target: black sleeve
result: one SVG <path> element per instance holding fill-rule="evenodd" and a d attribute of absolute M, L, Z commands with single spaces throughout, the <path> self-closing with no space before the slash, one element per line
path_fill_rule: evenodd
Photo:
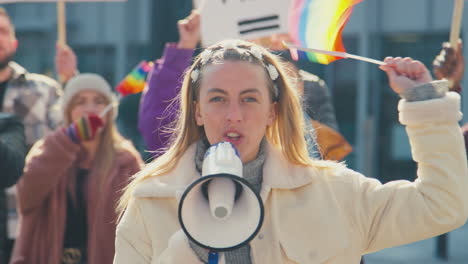
<path fill-rule="evenodd" d="M 4 113 L 0 113 L 0 171 L 2 176 L 0 178 L 0 188 L 7 188 L 15 184 L 22 174 L 25 161 L 25 157 L 27 152 L 27 148 L 25 138 L 23 125 L 19 119 L 12 115 Z"/>
<path fill-rule="evenodd" d="M 319 80 L 317 81 L 304 81 L 304 107 L 307 113 L 311 118 L 324 124 L 338 131 L 338 125 L 336 119 L 335 112 L 331 97 L 327 86 L 323 80 Z"/>

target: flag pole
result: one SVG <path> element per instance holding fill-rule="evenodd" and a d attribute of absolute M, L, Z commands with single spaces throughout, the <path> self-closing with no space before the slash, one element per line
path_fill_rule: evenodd
<path fill-rule="evenodd" d="M 57 41 L 58 45 L 62 47 L 66 45 L 66 15 L 65 4 L 64 0 L 59 0 L 57 3 Z M 65 77 L 61 75 L 58 75 L 59 82 L 63 84 L 65 81 Z"/>
<path fill-rule="evenodd" d="M 283 45 L 288 48 L 291 49 L 302 50 L 300 51 L 319 53 L 337 57 L 348 58 L 364 61 L 375 64 L 380 65 L 384 65 L 386 64 L 382 61 L 373 59 L 361 56 L 351 54 L 343 52 L 331 51 L 324 50 L 320 49 L 308 48 L 296 46 L 285 42 L 283 42 Z"/>
<path fill-rule="evenodd" d="M 451 47 L 456 50 L 457 50 L 458 46 L 458 41 L 460 34 L 461 24 L 463 15 L 464 1 L 465 0 L 454 0 L 454 4 L 451 29 L 450 36 L 450 41 Z"/>
<path fill-rule="evenodd" d="M 98 116 L 101 118 L 104 118 L 107 113 L 114 107 L 115 103 L 111 103 L 105 107 L 99 114 Z"/>
<path fill-rule="evenodd" d="M 66 43 L 66 16 L 65 5 L 65 1 L 61 0 L 57 1 L 57 31 L 58 41 L 59 45 L 65 45 Z"/>

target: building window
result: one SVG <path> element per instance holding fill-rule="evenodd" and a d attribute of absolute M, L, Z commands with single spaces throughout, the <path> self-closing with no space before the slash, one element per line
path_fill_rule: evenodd
<path fill-rule="evenodd" d="M 119 80 L 114 80 L 114 74 L 116 62 L 115 57 L 115 47 L 111 45 L 80 45 L 72 47 L 76 54 L 78 59 L 78 68 L 82 73 L 87 72 L 96 73 L 102 76 L 113 86 L 115 86 Z"/>
<path fill-rule="evenodd" d="M 17 37 L 19 45 L 14 60 L 24 67 L 30 72 L 35 73 L 44 74 L 55 79 L 55 67 L 54 63 L 55 49 L 55 43 L 48 32 L 31 30 L 27 31 L 17 31 Z"/>

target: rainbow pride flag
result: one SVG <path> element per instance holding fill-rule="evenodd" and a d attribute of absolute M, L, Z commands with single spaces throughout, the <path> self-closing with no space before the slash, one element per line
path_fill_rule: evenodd
<path fill-rule="evenodd" d="M 99 128 L 104 126 L 103 120 L 95 114 L 91 114 L 85 116 L 74 122 L 66 128 L 66 132 L 75 143 L 79 143 L 83 141 L 90 140 L 94 138 Z"/>
<path fill-rule="evenodd" d="M 363 0 L 292 0 L 292 3 L 289 16 L 289 32 L 291 38 L 295 45 L 319 49 L 333 51 L 345 52 L 341 34 L 352 12 L 353 6 Z M 328 64 L 336 60 L 341 59 L 341 57 L 332 56 L 318 53 L 307 52 L 305 56 L 311 61 L 323 64 Z M 294 60 L 304 56 L 304 53 L 296 50 L 290 50 Z"/>
<path fill-rule="evenodd" d="M 120 94 L 123 97 L 128 95 L 137 93 L 142 92 L 144 88 L 146 83 L 146 77 L 149 72 L 153 67 L 153 62 L 141 61 L 121 82 L 117 85 L 116 89 Z"/>

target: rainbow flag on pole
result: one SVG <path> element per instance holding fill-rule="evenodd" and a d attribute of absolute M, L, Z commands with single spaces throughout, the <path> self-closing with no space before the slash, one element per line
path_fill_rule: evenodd
<path fill-rule="evenodd" d="M 291 38 L 296 45 L 306 47 L 331 51 L 345 52 L 341 34 L 352 12 L 353 6 L 363 0 L 293 0 L 289 17 L 289 31 Z M 327 64 L 341 58 L 324 54 L 307 52 L 306 55 L 310 61 L 323 64 Z M 297 50 L 291 50 L 292 57 L 297 60 L 299 56 Z"/>
<path fill-rule="evenodd" d="M 137 93 L 142 92 L 145 86 L 146 82 L 146 77 L 149 72 L 153 67 L 153 62 L 141 61 L 121 82 L 117 85 L 116 89 L 120 94 L 123 97 L 128 95 Z"/>

